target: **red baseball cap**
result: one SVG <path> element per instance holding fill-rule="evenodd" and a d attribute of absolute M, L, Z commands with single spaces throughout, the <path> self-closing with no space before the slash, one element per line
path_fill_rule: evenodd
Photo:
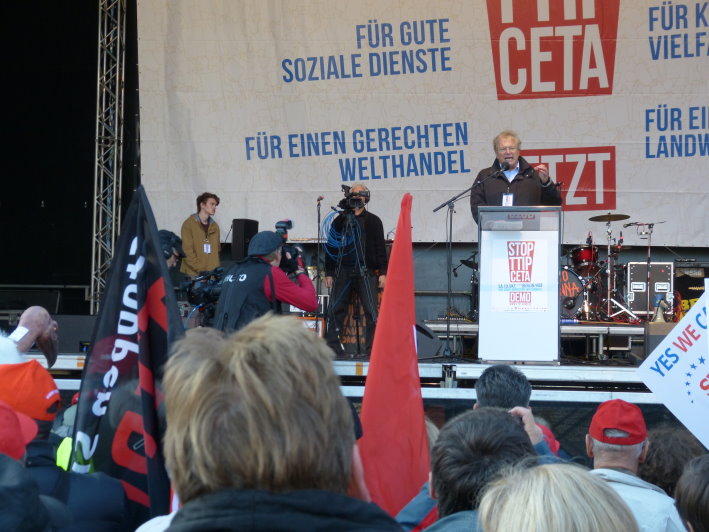
<path fill-rule="evenodd" d="M 643 442 L 647 437 L 647 430 L 643 415 L 639 407 L 620 399 L 615 399 L 604 402 L 600 405 L 593 416 L 589 429 L 590 436 L 600 442 L 621 445 L 631 445 Z M 605 430 L 613 429 L 625 432 L 628 436 L 615 437 L 606 435 Z"/>
<path fill-rule="evenodd" d="M 20 460 L 25 454 L 26 445 L 35 438 L 38 432 L 38 425 L 33 419 L 23 413 L 17 412 L 8 404 L 0 400 L 0 454 L 5 454 L 16 460 Z"/>

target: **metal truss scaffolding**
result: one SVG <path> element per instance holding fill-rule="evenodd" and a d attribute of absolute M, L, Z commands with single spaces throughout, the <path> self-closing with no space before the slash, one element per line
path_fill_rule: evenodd
<path fill-rule="evenodd" d="M 97 91 L 97 110 L 92 253 L 90 305 L 92 315 L 98 312 L 101 296 L 104 290 L 108 273 L 120 227 L 122 165 L 125 53 L 126 21 L 126 0 L 99 0 L 98 70 Z"/>

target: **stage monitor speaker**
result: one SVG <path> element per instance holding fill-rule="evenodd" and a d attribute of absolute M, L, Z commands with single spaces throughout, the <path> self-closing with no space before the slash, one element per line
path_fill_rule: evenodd
<path fill-rule="evenodd" d="M 647 294 L 646 290 L 647 278 L 647 262 L 629 262 L 627 273 L 627 297 L 628 307 L 636 314 L 643 315 L 647 315 Z M 651 270 L 650 311 L 652 314 L 654 299 L 657 294 L 663 294 L 666 300 L 671 299 L 667 296 L 673 294 L 673 285 L 674 281 L 673 272 L 674 263 L 670 262 L 652 262 L 650 265 Z"/>
<path fill-rule="evenodd" d="M 236 261 L 245 258 L 248 254 L 248 246 L 251 239 L 258 231 L 258 221 L 249 219 L 233 219 L 232 226 L 232 260 Z"/>

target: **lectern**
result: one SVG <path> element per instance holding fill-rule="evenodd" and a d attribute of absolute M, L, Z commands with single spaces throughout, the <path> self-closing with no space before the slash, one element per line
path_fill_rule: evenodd
<path fill-rule="evenodd" d="M 559 297 L 559 269 L 561 214 L 561 207 L 479 207 L 478 235 L 480 258 L 478 358 L 485 361 L 503 362 L 558 363 L 560 340 Z"/>

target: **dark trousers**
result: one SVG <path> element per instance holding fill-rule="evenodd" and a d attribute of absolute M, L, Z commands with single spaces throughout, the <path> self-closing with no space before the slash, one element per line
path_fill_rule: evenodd
<path fill-rule="evenodd" d="M 378 281 L 376 276 L 368 274 L 364 278 L 355 274 L 353 270 L 343 269 L 335 279 L 330 297 L 326 337 L 328 345 L 338 354 L 342 353 L 341 337 L 344 331 L 343 324 L 348 311 L 348 305 L 351 292 L 355 291 L 358 295 L 359 303 L 364 311 L 366 322 L 364 352 L 370 354 L 372 346 L 376 324 L 375 316 L 377 316 Z"/>

